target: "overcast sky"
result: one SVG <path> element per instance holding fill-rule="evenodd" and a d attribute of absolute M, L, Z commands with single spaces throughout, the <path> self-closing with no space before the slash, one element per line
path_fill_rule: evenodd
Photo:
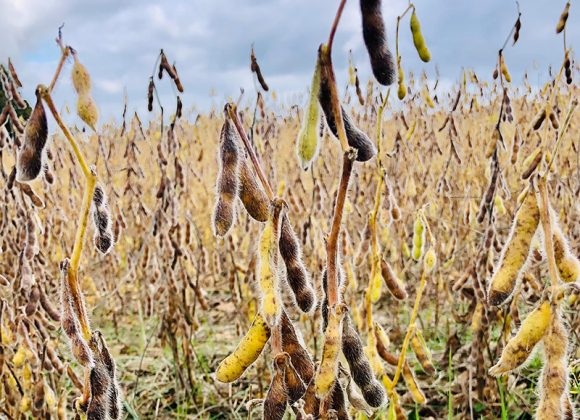
<path fill-rule="evenodd" d="M 88 67 L 94 82 L 94 95 L 104 119 L 119 118 L 122 111 L 124 90 L 128 92 L 129 109 L 145 113 L 147 83 L 160 48 L 164 48 L 170 61 L 175 61 L 186 91 L 183 102 L 186 109 L 208 109 L 212 106 L 221 106 L 226 98 L 238 96 L 240 86 L 246 89 L 248 99 L 254 95 L 253 80 L 249 68 L 249 52 L 252 42 L 267 82 L 281 99 L 294 104 L 308 88 L 318 45 L 327 38 L 338 0 L 181 0 L 163 1 L 141 0 L 0 0 L 0 61 L 4 63 L 11 57 L 25 86 L 24 95 L 30 99 L 37 83 L 49 83 L 59 58 L 59 51 L 54 41 L 58 26 L 64 22 L 64 41 L 76 49 L 82 62 Z M 462 67 L 473 68 L 481 78 L 490 79 L 497 53 L 516 17 L 516 4 L 507 0 L 417 0 L 415 4 L 432 57 L 431 63 L 422 64 L 413 48 L 407 19 L 402 24 L 400 41 L 404 67 L 417 73 L 424 69 L 434 79 L 436 65 L 445 83 L 460 78 Z M 548 65 L 559 66 L 562 59 L 562 39 L 554 31 L 565 0 L 520 0 L 523 24 L 519 43 L 506 52 L 506 60 L 515 83 L 520 82 L 525 71 L 529 71 L 531 83 L 543 82 L 547 77 Z M 349 0 L 335 41 L 334 60 L 339 81 L 346 81 L 347 52 L 351 48 L 362 81 L 371 76 L 368 60 L 362 39 L 358 0 Z M 390 0 L 382 2 L 390 45 L 393 50 L 396 18 L 406 7 L 407 0 Z M 580 12 L 573 4 L 568 22 L 568 42 L 580 41 Z M 59 106 L 75 105 L 68 76 L 60 82 L 56 96 Z M 165 78 L 159 85 L 166 107 L 173 109 L 172 89 Z M 69 76 L 70 62 L 64 73 Z"/>

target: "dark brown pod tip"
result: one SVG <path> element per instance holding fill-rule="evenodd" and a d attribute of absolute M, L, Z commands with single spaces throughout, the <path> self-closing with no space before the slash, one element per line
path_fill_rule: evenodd
<path fill-rule="evenodd" d="M 375 145 L 365 133 L 356 127 L 349 116 L 341 105 L 341 112 L 348 144 L 357 150 L 356 160 L 360 162 L 364 162 L 369 160 L 376 155 L 377 151 Z M 327 124 L 336 139 L 338 137 L 335 117 L 332 109 L 331 95 L 328 77 L 324 77 L 325 72 L 322 72 L 319 96 L 319 102 L 326 118 Z"/>

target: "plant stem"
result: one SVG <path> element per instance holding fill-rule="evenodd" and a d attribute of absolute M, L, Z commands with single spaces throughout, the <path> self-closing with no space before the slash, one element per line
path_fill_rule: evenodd
<path fill-rule="evenodd" d="M 38 89 L 44 101 L 47 105 L 52 114 L 72 148 L 79 164 L 86 178 L 88 179 L 95 176 L 90 169 L 76 141 L 61 119 L 52 99 L 50 92 L 46 86 L 39 85 Z"/>
<path fill-rule="evenodd" d="M 342 173 L 336 199 L 331 230 L 327 244 L 327 283 L 328 305 L 331 309 L 338 301 L 337 250 L 343 212 L 350 178 L 356 153 L 356 149 L 350 149 L 344 153 L 343 158 Z"/>
<path fill-rule="evenodd" d="M 327 41 L 329 55 L 330 55 L 335 35 L 344 7 L 346 3 L 346 0 L 341 0 L 334 19 L 329 36 L 328 43 Z"/>
<path fill-rule="evenodd" d="M 79 286 L 78 277 L 78 270 L 79 266 L 86 234 L 91 205 L 97 180 L 96 174 L 87 164 L 83 154 L 74 138 L 63 122 L 54 104 L 50 95 L 50 91 L 46 87 L 41 85 L 38 89 L 42 97 L 72 148 L 79 164 L 86 179 L 86 183 L 81 210 L 79 216 L 79 222 L 76 233 L 70 263 L 67 274 L 67 280 L 70 288 L 74 306 L 80 323 L 84 338 L 88 340 L 91 336 L 91 332 L 86 311 Z"/>
<path fill-rule="evenodd" d="M 405 359 L 406 352 L 409 345 L 410 340 L 415 328 L 415 320 L 417 316 L 421 298 L 426 285 L 426 275 L 424 271 L 422 272 L 421 278 L 419 287 L 417 293 L 412 313 L 409 321 L 409 325 L 404 339 L 403 344 L 399 358 L 396 372 L 392 382 L 394 388 L 397 384 L 400 377 Z"/>
<path fill-rule="evenodd" d="M 324 75 L 324 77 L 328 82 L 332 111 L 334 117 L 337 134 L 343 152 L 347 152 L 350 146 L 349 145 L 345 130 L 344 123 L 342 116 L 342 111 L 336 85 L 336 80 L 333 68 L 329 46 L 321 45 L 319 51 L 319 57 L 321 65 L 321 71 Z"/>
<path fill-rule="evenodd" d="M 63 48 L 61 44 L 61 50 L 62 52 L 61 57 L 54 75 L 52 80 L 49 86 L 48 91 L 50 93 L 52 92 L 55 86 L 64 64 L 69 54 L 70 54 L 71 48 L 67 46 L 68 47 L 64 47 Z"/>

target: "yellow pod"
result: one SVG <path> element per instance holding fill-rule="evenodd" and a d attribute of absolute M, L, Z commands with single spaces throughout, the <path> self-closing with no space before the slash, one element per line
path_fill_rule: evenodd
<path fill-rule="evenodd" d="M 537 308 L 533 310 L 523 322 L 519 331 L 506 345 L 497 364 L 490 369 L 489 373 L 494 376 L 498 376 L 513 370 L 523 364 L 528 358 L 535 346 L 542 338 L 545 334 L 550 323 L 551 313 L 551 308 L 550 303 L 546 300 Z"/>
<path fill-rule="evenodd" d="M 261 315 L 257 314 L 253 322 L 248 331 L 232 354 L 227 357 L 221 362 L 216 371 L 216 377 L 219 381 L 228 383 L 236 380 L 244 373 L 246 369 L 254 363 L 261 353 L 270 336 L 270 329 Z"/>
<path fill-rule="evenodd" d="M 505 79 L 508 83 L 511 83 L 511 77 L 508 70 L 504 60 L 503 55 L 500 60 L 501 61 L 500 68 L 503 75 Z"/>
<path fill-rule="evenodd" d="M 278 252 L 278 247 L 275 241 L 275 228 L 271 217 L 263 229 L 260 241 L 260 259 L 259 282 L 261 294 L 261 304 L 260 311 L 269 326 L 273 327 L 280 314 L 281 305 L 278 290 L 278 278 L 277 273 L 272 264 L 275 257 L 273 254 Z"/>
<path fill-rule="evenodd" d="M 77 103 L 77 113 L 80 118 L 94 131 L 96 131 L 96 125 L 98 121 L 98 110 L 96 104 L 92 98 L 89 93 L 85 93 L 79 95 Z"/>
<path fill-rule="evenodd" d="M 429 273 L 433 270 L 435 266 L 437 261 L 437 257 L 434 248 L 431 246 L 425 255 L 424 262 L 424 266 L 425 272 Z"/>
<path fill-rule="evenodd" d="M 29 411 L 30 411 L 32 402 L 31 398 L 25 395 L 21 398 L 19 406 L 19 410 L 21 413 L 25 413 Z"/>
<path fill-rule="evenodd" d="M 403 100 L 406 95 L 407 91 L 405 84 L 405 78 L 404 73 L 402 67 L 400 63 L 400 56 L 398 59 L 398 89 L 397 93 L 399 100 Z"/>
<path fill-rule="evenodd" d="M 74 60 L 71 75 L 73 86 L 78 95 L 82 95 L 90 93 L 91 88 L 91 81 L 90 76 L 85 66 L 80 63 L 76 54 L 75 53 Z"/>
<path fill-rule="evenodd" d="M 423 250 L 425 242 L 425 227 L 421 215 L 417 214 L 414 222 L 413 239 L 413 246 L 412 255 L 414 260 L 419 261 L 423 254 Z"/>
<path fill-rule="evenodd" d="M 500 261 L 491 280 L 488 295 L 488 302 L 493 305 L 498 305 L 504 302 L 512 293 L 520 273 L 528 257 L 530 250 L 531 243 L 537 229 L 539 221 L 539 210 L 536 197 L 534 193 L 530 191 L 527 195 L 516 215 L 511 231 L 509 240 L 505 244 Z"/>
<path fill-rule="evenodd" d="M 402 252 L 404 257 L 406 258 L 410 258 L 411 256 L 411 252 L 406 242 L 403 242 L 402 245 Z"/>
<path fill-rule="evenodd" d="M 19 368 L 23 366 L 25 361 L 26 361 L 26 350 L 23 345 L 19 345 L 17 350 L 12 359 L 12 364 L 13 362 L 14 367 Z"/>
<path fill-rule="evenodd" d="M 373 275 L 371 279 L 369 287 L 370 287 L 370 295 L 372 303 L 376 303 L 380 298 L 381 294 L 381 288 L 383 280 L 380 269 L 377 267 L 374 271 Z"/>
<path fill-rule="evenodd" d="M 502 216 L 506 214 L 507 213 L 503 200 L 500 195 L 496 194 L 494 200 L 494 205 L 498 214 Z"/>
<path fill-rule="evenodd" d="M 297 149 L 298 156 L 302 169 L 307 170 L 315 158 L 318 150 L 319 138 L 320 109 L 318 97 L 320 89 L 321 69 L 320 60 L 317 61 L 311 84 L 310 93 L 307 108 L 304 114 L 302 127 L 298 136 Z"/>
<path fill-rule="evenodd" d="M 553 237 L 553 241 L 554 255 L 559 274 L 562 281 L 568 283 L 576 282 L 580 277 L 580 263 L 576 257 L 569 251 L 568 243 L 559 226 L 554 222 Z"/>
<path fill-rule="evenodd" d="M 426 403 L 426 399 L 425 395 L 418 385 L 414 374 L 410 368 L 409 364 L 406 361 L 403 365 L 402 374 L 414 402 L 420 405 L 424 405 Z"/>
<path fill-rule="evenodd" d="M 316 396 L 321 399 L 327 396 L 333 386 L 337 376 L 338 358 L 341 349 L 342 335 L 342 328 L 341 324 L 347 307 L 343 304 L 338 304 L 329 310 L 328 317 L 328 322 L 324 338 L 322 357 L 315 379 L 315 388 Z"/>
<path fill-rule="evenodd" d="M 436 372 L 432 362 L 432 358 L 431 353 L 420 330 L 415 328 L 415 332 L 411 340 L 411 346 L 416 356 L 424 371 L 430 375 L 432 375 Z"/>

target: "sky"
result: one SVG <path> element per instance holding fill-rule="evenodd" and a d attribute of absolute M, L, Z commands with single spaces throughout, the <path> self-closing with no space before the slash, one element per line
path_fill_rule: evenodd
<path fill-rule="evenodd" d="M 25 99 L 33 100 L 36 84 L 50 82 L 61 53 L 53 40 L 62 22 L 65 43 L 75 48 L 82 63 L 89 69 L 93 82 L 93 94 L 102 116 L 101 121 L 120 120 L 126 90 L 130 112 L 137 111 L 145 117 L 147 87 L 159 50 L 163 47 L 171 63 L 175 62 L 185 89 L 183 100 L 185 112 L 193 114 L 222 106 L 229 97 L 237 98 L 241 87 L 245 89 L 245 101 L 255 98 L 254 80 L 249 69 L 249 55 L 252 44 L 267 82 L 278 97 L 289 104 L 302 104 L 309 85 L 319 43 L 326 41 L 339 0 L 176 0 L 168 1 L 132 0 L 0 0 L 0 27 L 3 31 L 0 46 L 0 62 L 5 63 L 10 56 L 23 82 Z M 438 70 L 443 88 L 460 79 L 463 68 L 473 69 L 481 79 L 490 79 L 496 60 L 497 54 L 517 16 L 516 3 L 508 0 L 416 0 L 415 6 L 432 59 L 430 63 L 422 63 L 413 47 L 408 18 L 401 22 L 400 47 L 404 68 L 419 73 L 424 70 L 433 81 Z M 555 26 L 565 4 L 565 0 L 520 0 L 522 27 L 519 43 L 506 50 L 505 57 L 514 83 L 520 83 L 526 70 L 532 84 L 541 84 L 548 79 L 548 65 L 558 69 L 563 57 L 562 35 L 555 35 Z M 362 38 L 360 9 L 358 0 L 348 0 L 335 40 L 333 59 L 340 86 L 344 86 L 347 76 L 348 54 L 350 49 L 362 82 L 373 76 Z M 408 0 L 387 0 L 382 7 L 389 45 L 393 51 L 396 18 L 407 6 Z M 60 107 L 75 107 L 68 62 L 55 93 L 55 100 Z M 580 12 L 573 3 L 567 27 L 567 42 L 573 45 L 580 40 Z M 171 111 L 174 107 L 174 93 L 168 79 L 157 82 L 162 102 Z"/>

